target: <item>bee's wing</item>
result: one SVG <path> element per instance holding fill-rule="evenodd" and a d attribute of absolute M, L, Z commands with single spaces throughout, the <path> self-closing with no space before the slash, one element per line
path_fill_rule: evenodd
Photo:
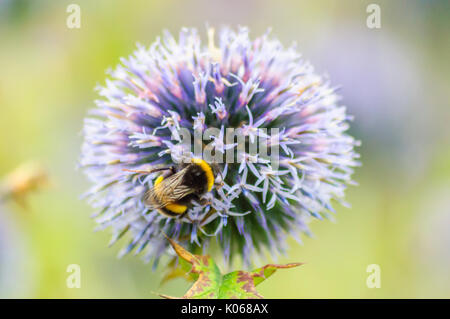
<path fill-rule="evenodd" d="M 164 206 L 163 203 L 160 202 L 156 200 L 156 196 L 154 188 L 151 188 L 145 193 L 144 198 L 144 202 L 145 206 L 149 207 L 152 209 L 158 209 L 163 207 Z"/>
<path fill-rule="evenodd" d="M 164 202 L 175 202 L 188 195 L 194 192 L 195 190 L 188 186 L 182 184 L 183 181 L 183 177 L 187 170 L 184 169 L 176 173 L 163 180 L 160 184 L 156 189 L 156 193 L 159 198 L 163 199 Z"/>
<path fill-rule="evenodd" d="M 147 193 L 144 199 L 145 204 L 155 209 L 164 207 L 167 203 L 171 203 L 176 202 L 186 196 L 194 192 L 195 190 L 188 186 L 182 184 L 184 174 L 186 173 L 186 169 L 184 169 L 166 178 L 156 187 L 151 188 Z"/>

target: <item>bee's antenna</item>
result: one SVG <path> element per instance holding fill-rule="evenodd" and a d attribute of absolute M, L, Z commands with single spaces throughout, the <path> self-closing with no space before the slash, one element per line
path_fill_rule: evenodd
<path fill-rule="evenodd" d="M 219 173 L 221 177 L 221 181 L 223 184 L 224 180 L 221 170 L 219 168 Z"/>
<path fill-rule="evenodd" d="M 190 223 L 194 223 L 194 221 L 190 218 L 188 214 L 184 215 L 186 216 L 181 216 L 183 217 L 179 219 L 186 218 Z"/>
<path fill-rule="evenodd" d="M 221 178 L 221 180 L 220 184 L 217 184 L 220 185 L 220 187 L 222 187 L 224 183 L 224 179 L 222 173 L 222 172 L 219 165 L 215 162 L 213 163 L 216 168 L 217 168 L 217 172 L 218 172 Z"/>

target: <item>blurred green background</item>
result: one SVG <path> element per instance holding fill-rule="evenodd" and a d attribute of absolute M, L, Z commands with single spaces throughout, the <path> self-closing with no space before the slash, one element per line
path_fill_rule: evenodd
<path fill-rule="evenodd" d="M 328 75 L 333 84 L 342 86 L 343 103 L 355 117 L 351 131 L 363 143 L 359 150 L 364 165 L 356 171 L 355 180 L 361 185 L 349 188 L 347 194 L 352 209 L 339 207 L 335 223 L 324 221 L 310 224 L 316 238 L 305 238 L 302 247 L 292 240 L 289 254 L 277 261 L 282 263 L 300 261 L 308 263 L 297 269 L 281 271 L 258 288 L 266 298 L 450 298 L 450 110 L 449 106 L 450 70 L 450 5 L 448 1 L 300 1 L 236 0 L 220 1 L 202 0 L 180 1 L 118 1 L 104 0 L 86 1 L 0 0 L 0 176 L 4 176 L 24 161 L 38 160 L 48 168 L 52 184 L 27 198 L 28 210 L 13 202 L 0 205 L 0 298 L 156 298 L 156 292 L 177 296 L 183 295 L 189 285 L 180 278 L 159 287 L 163 269 L 154 272 L 137 257 L 115 258 L 122 244 L 107 248 L 110 235 L 108 231 L 93 233 L 94 221 L 89 218 L 92 209 L 78 198 L 89 186 L 83 174 L 75 169 L 80 150 L 82 121 L 97 95 L 92 88 L 105 80 L 105 69 L 116 65 L 121 57 L 131 55 L 137 41 L 148 46 L 165 28 L 176 34 L 182 26 L 192 26 L 203 30 L 206 22 L 215 27 L 247 25 L 254 37 L 272 26 L 274 35 L 287 45 L 296 40 L 303 56 L 315 66 L 318 73 Z M 366 6 L 373 2 L 381 6 L 381 29 L 369 29 L 366 25 Z M 81 29 L 70 29 L 66 27 L 67 7 L 71 2 L 81 6 Z M 66 285 L 68 264 L 79 264 L 81 268 L 81 289 L 69 289 Z M 381 268 L 381 289 L 369 289 L 366 285 L 368 264 L 378 264 Z"/>

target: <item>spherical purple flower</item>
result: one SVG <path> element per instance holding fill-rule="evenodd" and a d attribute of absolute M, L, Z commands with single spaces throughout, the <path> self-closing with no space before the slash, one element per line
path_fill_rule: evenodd
<path fill-rule="evenodd" d="M 250 265 L 258 255 L 264 257 L 268 251 L 273 258 L 286 250 L 286 236 L 292 235 L 299 239 L 299 233 L 308 233 L 307 222 L 310 217 L 321 219 L 332 210 L 331 199 L 343 202 L 345 186 L 351 182 L 352 168 L 358 164 L 354 146 L 358 143 L 346 133 L 349 118 L 344 107 L 339 105 L 335 89 L 313 71 L 312 66 L 301 59 L 294 47 L 286 48 L 267 34 L 250 41 L 247 28 L 240 28 L 237 32 L 224 28 L 220 33 L 217 46 L 214 39 L 214 30 L 209 28 L 207 44 L 203 46 L 196 29 L 182 29 L 177 40 L 167 32 L 148 48 L 139 45 L 135 53 L 110 72 L 105 86 L 97 88 L 102 99 L 96 101 L 96 107 L 85 121 L 81 165 L 94 186 L 88 194 L 90 203 L 98 210 L 96 217 L 100 228 L 112 227 L 114 234 L 112 242 L 131 232 L 130 242 L 121 253 L 144 251 L 148 260 L 153 259 L 156 265 L 161 256 L 167 251 L 168 243 L 163 233 L 177 240 L 191 250 L 201 247 L 206 250 L 211 239 L 216 239 L 227 262 L 237 255 L 241 256 L 245 264 Z M 217 178 L 224 186 L 215 188 L 204 196 L 209 202 L 205 205 L 193 204 L 183 218 L 168 218 L 143 204 L 144 194 L 151 188 L 159 173 L 145 174 L 123 170 L 147 170 L 152 167 L 172 164 L 180 152 L 181 130 L 201 133 L 212 127 L 220 132 L 205 142 L 216 154 L 230 151 L 238 157 L 236 162 L 225 161 Z M 256 140 L 272 149 L 280 148 L 275 163 L 272 155 L 249 152 L 250 145 Z M 239 128 L 239 136 L 245 140 L 244 150 L 238 150 L 239 144 L 223 139 L 228 128 Z"/>

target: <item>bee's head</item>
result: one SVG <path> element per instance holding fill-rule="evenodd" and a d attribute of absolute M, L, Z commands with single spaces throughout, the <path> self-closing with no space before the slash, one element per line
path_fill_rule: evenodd
<path fill-rule="evenodd" d="M 188 161 L 191 163 L 194 163 L 208 166 L 208 169 L 204 168 L 207 171 L 210 167 L 210 172 L 212 172 L 213 178 L 212 178 L 216 185 L 218 184 L 222 187 L 223 183 L 222 169 L 218 163 L 214 162 L 208 162 L 200 158 L 192 158 Z M 217 183 L 216 180 L 219 175 L 221 177 Z"/>

